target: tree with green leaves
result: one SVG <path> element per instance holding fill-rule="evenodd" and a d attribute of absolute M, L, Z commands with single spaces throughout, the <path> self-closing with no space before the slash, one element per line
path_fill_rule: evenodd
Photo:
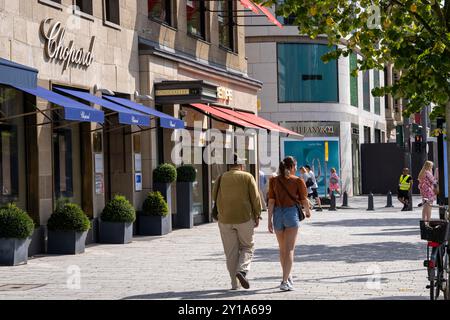
<path fill-rule="evenodd" d="M 450 125 L 450 0 L 414 0 L 298 0 L 270 1 L 256 0 L 267 6 L 277 5 L 277 14 L 286 17 L 295 17 L 294 25 L 298 26 L 299 34 L 309 36 L 313 39 L 319 37 L 327 37 L 330 46 L 337 45 L 337 49 L 322 57 L 323 61 L 345 57 L 352 53 L 358 53 L 362 58 L 358 60 L 357 67 L 351 74 L 355 76 L 361 71 L 372 69 L 383 70 L 385 65 L 390 64 L 396 70 L 401 71 L 401 78 L 389 87 L 375 88 L 372 92 L 375 97 L 390 94 L 397 99 L 402 99 L 407 102 L 403 107 L 404 116 L 409 116 L 430 105 L 434 106 L 430 118 L 446 117 L 447 129 Z M 450 143 L 447 139 L 447 150 L 450 151 Z"/>

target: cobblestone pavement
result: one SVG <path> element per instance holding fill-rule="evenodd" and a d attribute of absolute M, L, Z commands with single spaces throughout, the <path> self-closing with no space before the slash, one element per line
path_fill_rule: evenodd
<path fill-rule="evenodd" d="M 400 206 L 394 198 L 396 208 L 384 209 L 385 197 L 375 198 L 376 211 L 366 211 L 367 199 L 362 197 L 350 199 L 350 205 L 354 208 L 333 212 L 327 211 L 315 213 L 312 219 L 302 225 L 295 257 L 294 276 L 296 291 L 284 293 L 278 289 L 281 279 L 276 238 L 267 232 L 267 221 L 266 216 L 257 232 L 255 258 L 249 278 L 251 282 L 250 290 L 231 291 L 217 224 L 202 225 L 191 230 L 176 230 L 167 236 L 152 238 L 138 238 L 130 245 L 96 245 L 88 247 L 85 254 L 76 256 L 47 256 L 30 259 L 28 265 L 11 268 L 0 266 L 0 299 L 235 299 L 251 299 L 255 300 L 278 299 L 428 299 L 426 271 L 422 264 L 425 257 L 426 243 L 420 240 L 419 221 L 422 212 L 416 207 L 414 212 L 400 212 Z M 81 278 L 80 288 L 78 288 L 75 276 L 79 267 Z M 438 217 L 436 208 L 433 216 Z"/>

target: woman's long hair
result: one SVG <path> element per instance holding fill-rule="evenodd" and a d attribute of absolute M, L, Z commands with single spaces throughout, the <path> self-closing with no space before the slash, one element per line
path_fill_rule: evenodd
<path fill-rule="evenodd" d="M 419 174 L 418 179 L 422 180 L 425 177 L 426 171 L 431 171 L 434 165 L 433 162 L 429 161 L 426 161 L 423 166 Z"/>
<path fill-rule="evenodd" d="M 284 176 L 282 177 L 288 178 L 292 169 L 295 168 L 296 164 L 296 160 L 292 157 L 287 157 L 280 163 L 279 170 L 279 175 Z"/>

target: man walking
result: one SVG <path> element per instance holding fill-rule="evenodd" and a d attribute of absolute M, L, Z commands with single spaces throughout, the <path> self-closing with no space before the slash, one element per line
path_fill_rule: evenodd
<path fill-rule="evenodd" d="M 229 171 L 223 174 L 219 179 L 218 183 L 214 186 L 213 195 L 213 199 L 217 199 L 217 203 L 219 227 L 227 263 L 227 267 L 231 278 L 231 282 L 232 290 L 237 290 L 240 284 L 244 289 L 249 289 L 250 285 L 247 276 L 253 256 L 254 250 L 254 229 L 258 227 L 261 216 L 261 202 L 257 185 L 253 175 L 243 171 L 244 159 L 240 159 L 238 155 L 234 154 L 233 164 L 229 166 Z"/>
<path fill-rule="evenodd" d="M 401 211 L 408 211 L 409 207 L 410 197 L 410 192 L 412 188 L 413 184 L 413 180 L 411 176 L 409 174 L 409 168 L 404 168 L 399 180 L 398 197 L 399 200 L 404 206 Z"/>

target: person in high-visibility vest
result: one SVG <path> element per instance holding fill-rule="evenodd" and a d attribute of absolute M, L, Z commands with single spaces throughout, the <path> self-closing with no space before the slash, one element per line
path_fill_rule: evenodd
<path fill-rule="evenodd" d="M 398 196 L 399 201 L 404 205 L 404 206 L 401 211 L 407 211 L 409 207 L 410 197 L 410 191 L 412 188 L 413 184 L 413 180 L 410 174 L 409 173 L 409 168 L 404 168 L 402 174 L 399 179 Z"/>

